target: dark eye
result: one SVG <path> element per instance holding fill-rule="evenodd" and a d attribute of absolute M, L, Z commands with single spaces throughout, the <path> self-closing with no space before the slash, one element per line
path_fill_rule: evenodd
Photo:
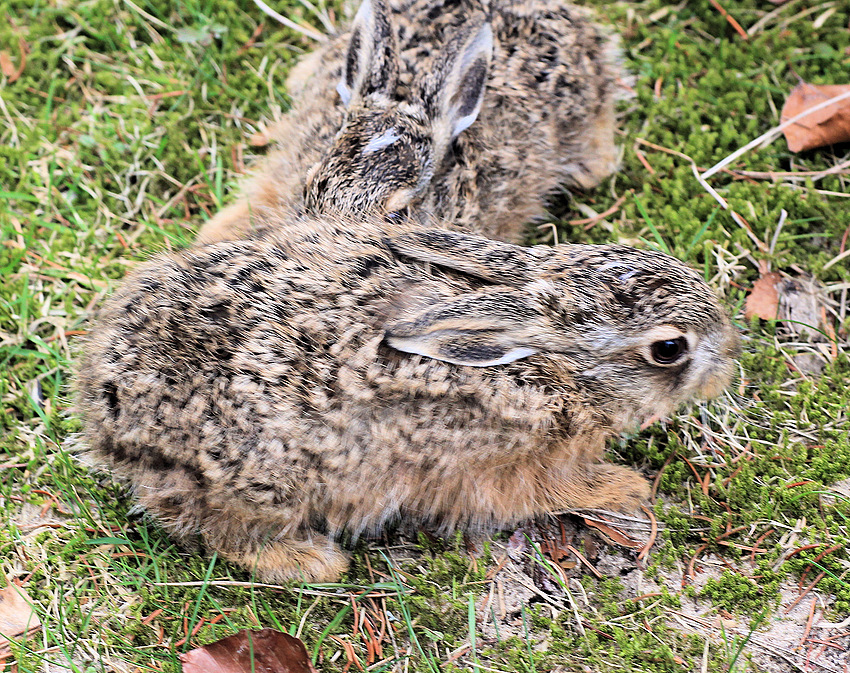
<path fill-rule="evenodd" d="M 663 365 L 667 365 L 672 364 L 679 360 L 687 351 L 688 347 L 687 341 L 685 337 L 680 337 L 675 339 L 658 341 L 653 343 L 650 349 L 653 360 L 657 363 Z"/>

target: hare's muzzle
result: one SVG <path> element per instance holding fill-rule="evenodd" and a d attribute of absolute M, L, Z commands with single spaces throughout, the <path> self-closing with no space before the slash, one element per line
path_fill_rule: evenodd
<path fill-rule="evenodd" d="M 710 399 L 718 396 L 730 385 L 735 371 L 735 362 L 741 353 L 741 343 L 739 334 L 735 329 L 730 327 L 717 341 L 716 346 L 712 348 L 712 344 L 707 344 L 706 352 L 700 354 L 704 365 L 700 368 L 697 389 L 697 396 L 702 399 Z"/>

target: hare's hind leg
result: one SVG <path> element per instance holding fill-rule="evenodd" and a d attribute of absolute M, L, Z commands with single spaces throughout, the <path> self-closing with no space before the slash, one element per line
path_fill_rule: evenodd
<path fill-rule="evenodd" d="M 256 549 L 222 549 L 221 553 L 227 559 L 249 570 L 264 582 L 281 582 L 294 579 L 310 582 L 322 582 L 335 581 L 348 568 L 348 560 L 335 543 L 320 535 L 314 535 L 308 539 L 285 538 L 269 540 Z"/>
<path fill-rule="evenodd" d="M 283 531 L 292 530 L 292 521 L 286 517 L 273 514 L 263 518 L 260 512 L 230 503 L 220 507 L 209 507 L 200 526 L 200 531 L 207 547 L 218 552 L 225 558 L 243 567 L 264 582 L 280 582 L 293 579 L 314 582 L 332 581 L 338 579 L 348 566 L 348 559 L 338 546 L 325 536 L 306 529 L 299 529 L 291 534 Z"/>
<path fill-rule="evenodd" d="M 588 496 L 590 501 L 584 507 L 601 508 L 628 511 L 637 509 L 643 500 L 647 499 L 650 494 L 649 484 L 639 473 L 629 468 L 603 463 L 591 466 L 590 482 L 592 486 Z"/>
<path fill-rule="evenodd" d="M 348 559 L 338 546 L 326 537 L 306 531 L 296 537 L 283 535 L 281 531 L 291 527 L 292 521 L 284 516 L 264 516 L 256 509 L 230 496 L 211 497 L 209 491 L 199 488 L 196 475 L 185 469 L 175 466 L 166 472 L 140 471 L 134 475 L 135 491 L 142 507 L 158 520 L 178 539 L 187 539 L 200 532 L 206 547 L 251 572 L 263 582 L 278 582 L 294 579 L 309 581 L 335 581 L 348 567 Z"/>

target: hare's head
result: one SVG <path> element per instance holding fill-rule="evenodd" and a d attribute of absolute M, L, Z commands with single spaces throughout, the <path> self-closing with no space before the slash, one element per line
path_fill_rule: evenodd
<path fill-rule="evenodd" d="M 397 316 L 385 325 L 387 343 L 394 348 L 453 363 L 474 366 L 500 365 L 532 356 L 554 383 L 576 384 L 587 391 L 599 405 L 609 409 L 620 428 L 651 417 L 666 415 L 687 399 L 716 397 L 731 381 L 739 348 L 738 334 L 709 286 L 697 273 L 671 256 L 617 245 L 600 246 L 578 245 L 524 248 L 464 234 L 436 231 L 410 233 L 388 241 L 395 253 L 453 269 L 489 283 L 478 291 L 445 299 L 420 299 L 398 307 Z"/>
<path fill-rule="evenodd" d="M 393 29 L 384 0 L 364 0 L 354 20 L 342 77 L 337 89 L 346 110 L 346 119 L 332 146 L 321 160 L 309 171 L 304 188 L 306 208 L 313 212 L 371 212 L 396 213 L 402 211 L 422 194 L 449 149 L 452 140 L 474 122 L 480 110 L 492 51 L 492 31 L 482 17 L 461 27 L 440 53 L 423 59 L 422 70 L 413 83 L 403 83 L 409 92 L 406 96 L 399 95 L 399 58 Z"/>

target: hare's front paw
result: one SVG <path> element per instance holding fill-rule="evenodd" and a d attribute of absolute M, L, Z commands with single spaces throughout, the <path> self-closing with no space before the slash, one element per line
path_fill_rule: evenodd
<path fill-rule="evenodd" d="M 593 188 L 617 170 L 619 151 L 615 142 L 616 121 L 612 106 L 608 105 L 606 109 L 592 126 L 587 131 L 587 144 L 570 177 L 574 185 L 585 191 Z"/>
<path fill-rule="evenodd" d="M 641 503 L 650 496 L 650 488 L 648 482 L 637 472 L 629 468 L 607 464 L 593 465 L 591 478 L 595 485 L 592 495 L 595 502 L 590 507 L 615 510 L 630 511 L 638 509 Z"/>
<path fill-rule="evenodd" d="M 546 495 L 549 511 L 557 511 L 586 508 L 593 508 L 627 511 L 636 510 L 649 495 L 650 491 L 649 485 L 641 475 L 632 469 L 604 463 L 587 466 L 584 470 L 572 474 L 566 479 L 561 478 L 549 484 Z"/>
<path fill-rule="evenodd" d="M 244 567 L 253 573 L 261 581 L 271 583 L 283 582 L 294 579 L 309 582 L 325 582 L 336 581 L 348 566 L 348 559 L 338 546 L 323 536 L 315 536 L 308 540 L 284 539 L 268 541 L 259 551 L 222 552 L 225 558 Z"/>
<path fill-rule="evenodd" d="M 204 224 L 198 232 L 197 241 L 202 244 L 213 243 L 225 240 L 237 239 L 244 235 L 250 228 L 251 214 L 249 204 L 244 198 L 225 208 Z"/>

